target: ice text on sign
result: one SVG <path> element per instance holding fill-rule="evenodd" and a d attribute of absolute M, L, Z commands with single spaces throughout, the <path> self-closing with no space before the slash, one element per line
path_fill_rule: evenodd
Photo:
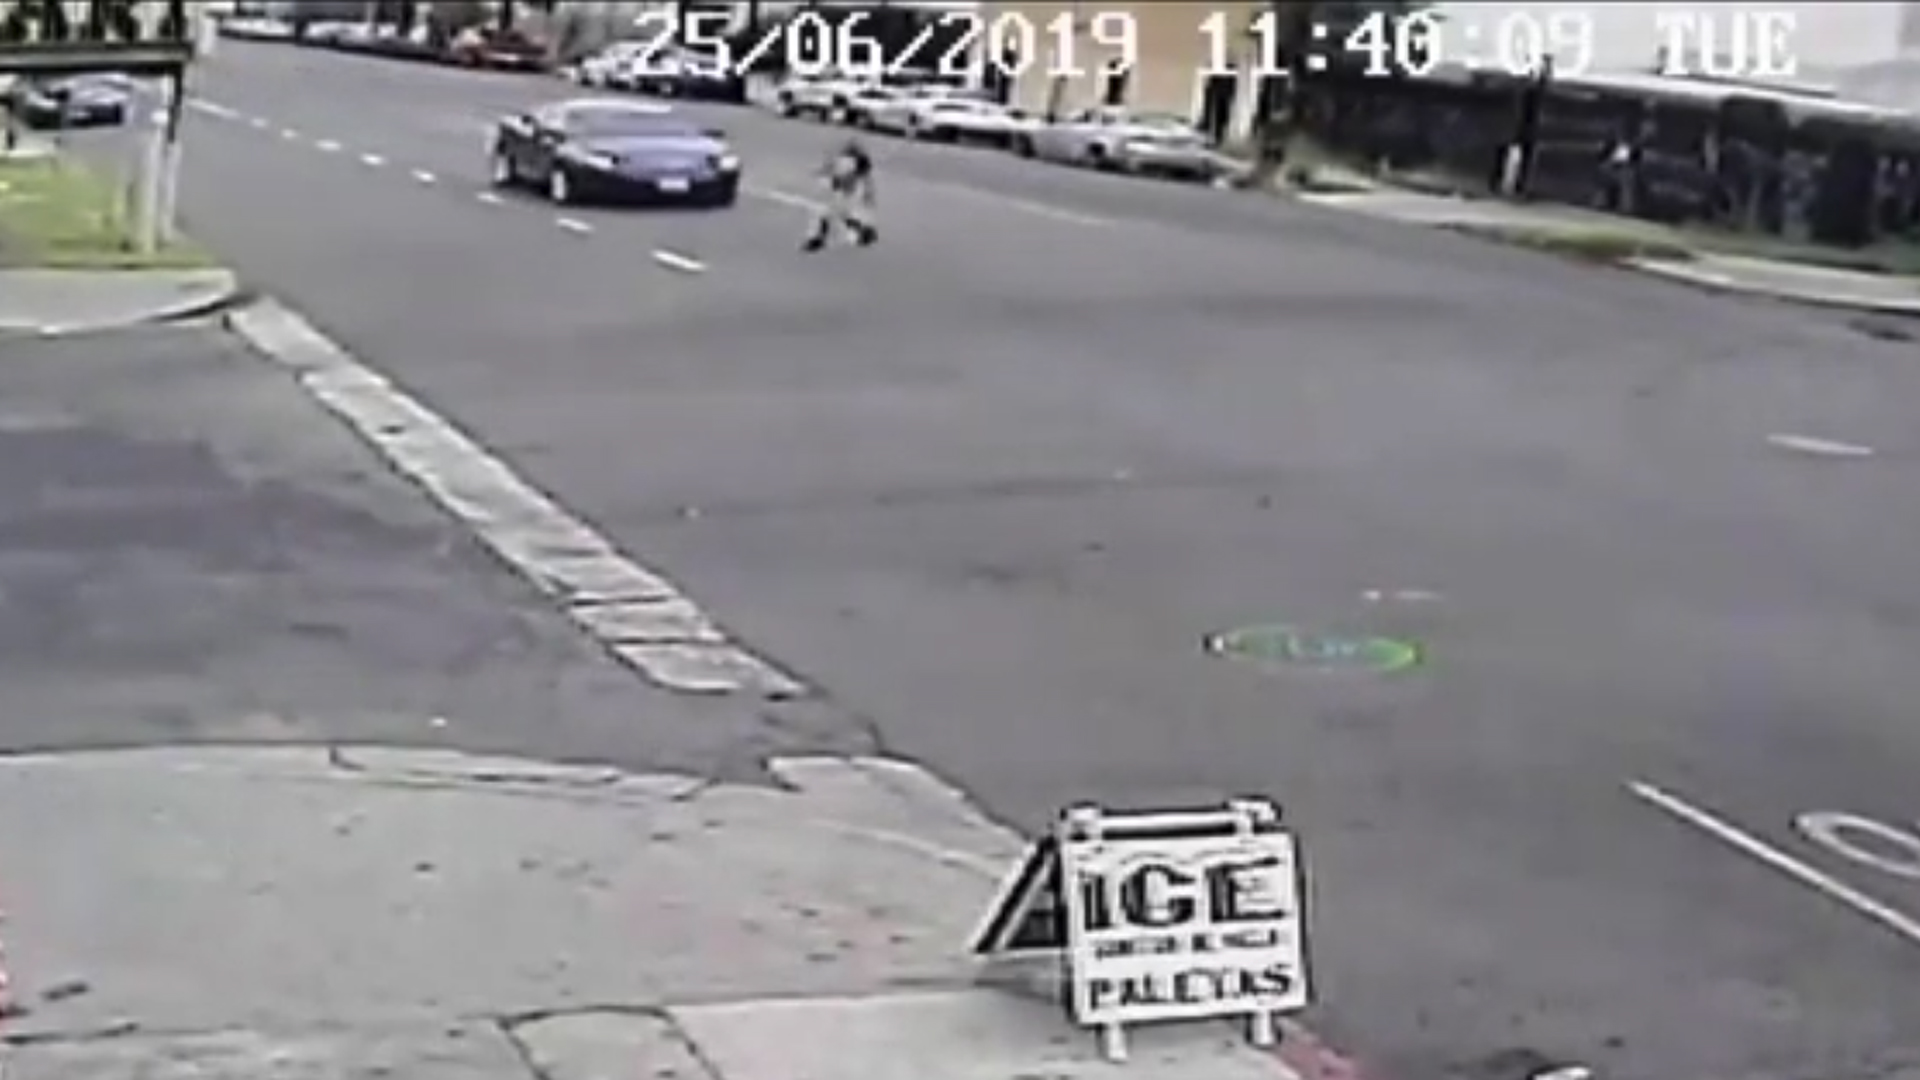
<path fill-rule="evenodd" d="M 1113 874 L 1082 874 L 1078 883 L 1093 957 L 1100 959 L 1182 957 L 1187 965 L 1180 969 L 1089 979 L 1089 1004 L 1096 1009 L 1166 1005 L 1193 1005 L 1284 996 L 1294 991 L 1298 980 L 1290 962 L 1256 967 L 1208 966 L 1203 961 L 1210 956 L 1283 948 L 1287 937 L 1273 928 L 1274 920 L 1289 918 L 1290 866 L 1274 856 L 1219 860 L 1197 871 L 1161 862 L 1144 863 Z M 1127 937 L 1102 937 L 1106 932 L 1124 929 L 1131 932 Z"/>

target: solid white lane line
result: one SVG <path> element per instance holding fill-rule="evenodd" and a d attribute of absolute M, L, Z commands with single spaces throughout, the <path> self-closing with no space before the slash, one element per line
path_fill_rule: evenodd
<path fill-rule="evenodd" d="M 576 218 L 562 216 L 555 219 L 555 224 L 562 229 L 580 235 L 586 235 L 593 233 L 593 227 L 586 222 Z"/>
<path fill-rule="evenodd" d="M 1802 435 L 1782 433 L 1769 435 L 1766 442 L 1776 447 L 1817 456 L 1858 458 L 1875 456 L 1875 449 L 1863 445 L 1840 442 Z"/>
<path fill-rule="evenodd" d="M 425 185 L 431 185 L 437 182 L 437 176 L 431 172 L 424 170 L 416 169 L 411 172 L 412 178 L 418 183 Z"/>
<path fill-rule="evenodd" d="M 655 249 L 650 253 L 654 261 L 670 269 L 690 274 L 697 274 L 705 272 L 707 268 L 703 262 L 688 256 L 666 249 Z"/>
<path fill-rule="evenodd" d="M 1629 791 L 1642 800 L 1762 864 L 1877 923 L 1914 945 L 1920 945 L 1920 920 L 1893 908 L 1843 881 L 1774 846 L 1707 810 L 1650 784 L 1634 781 L 1626 785 Z"/>
<path fill-rule="evenodd" d="M 361 155 L 359 161 L 366 166 L 376 168 L 385 165 L 387 159 L 377 154 L 367 153 Z"/>
<path fill-rule="evenodd" d="M 315 145 L 318 150 L 324 153 L 336 153 L 343 149 L 342 144 L 334 140 L 319 140 Z"/>
<path fill-rule="evenodd" d="M 504 200 L 499 194 L 491 191 L 481 191 L 476 193 L 475 198 L 480 202 L 489 205 L 501 205 Z"/>

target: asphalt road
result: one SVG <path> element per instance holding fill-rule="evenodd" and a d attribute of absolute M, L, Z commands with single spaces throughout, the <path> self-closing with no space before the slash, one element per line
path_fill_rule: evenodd
<path fill-rule="evenodd" d="M 216 327 L 182 326 L 53 339 L 0 337 L 0 745 L 6 752 L 197 742 L 379 743 L 462 749 L 748 778 L 741 748 L 848 746 L 796 723 L 772 730 L 758 711 L 670 696 L 641 684 L 399 479 L 297 388 Z M 644 745 L 630 736 L 637 722 L 651 733 Z"/>
<path fill-rule="evenodd" d="M 823 689 L 842 718 L 960 782 L 1005 819 L 1035 828 L 1063 803 L 1160 804 L 1263 791 L 1282 799 L 1309 845 L 1322 1026 L 1388 1077 L 1505 1077 L 1549 1061 L 1583 1061 L 1604 1077 L 1920 1077 L 1920 866 L 1892 840 L 1850 859 L 1795 832 L 1796 814 L 1837 810 L 1896 824 L 1920 818 L 1916 563 L 1920 374 L 1906 345 L 1868 340 L 1832 320 L 1307 207 L 1072 172 L 977 152 L 887 143 L 881 151 L 884 242 L 870 251 L 797 254 L 805 178 L 832 132 L 715 106 L 747 158 L 753 193 L 728 214 L 558 212 L 531 199 L 488 200 L 481 152 L 492 115 L 565 94 L 558 84 L 226 42 L 198 83 L 184 202 L 194 230 L 262 284 L 469 429 L 628 550 L 667 570 L 737 634 Z M 1391 678 L 1276 668 L 1205 655 L 1207 634 L 1268 622 L 1418 639 L 1426 663 Z M 1776 435 L 1861 443 L 1875 456 L 1820 456 L 1769 442 Z"/>

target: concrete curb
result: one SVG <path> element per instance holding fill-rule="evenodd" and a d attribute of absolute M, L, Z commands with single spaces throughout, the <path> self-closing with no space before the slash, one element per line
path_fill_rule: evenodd
<path fill-rule="evenodd" d="M 215 292 L 143 311 L 138 314 L 75 322 L 54 323 L 9 321 L 0 318 L 0 335 L 24 335 L 51 337 L 108 332 L 144 326 L 184 322 L 213 317 L 232 309 L 244 306 L 258 299 L 258 294 L 235 277 L 226 287 Z M 99 271 L 103 273 L 140 273 L 140 271 Z"/>
<path fill-rule="evenodd" d="M 1672 262 L 1654 259 L 1632 259 L 1620 263 L 1631 269 L 1721 293 L 1765 298 L 1823 308 L 1872 314 L 1920 317 L 1920 292 L 1912 301 L 1866 298 L 1838 293 L 1806 290 L 1786 290 L 1743 281 L 1705 265 Z"/>
<path fill-rule="evenodd" d="M 262 356 L 291 373 L 305 392 L 354 431 L 402 475 L 413 481 L 440 507 L 471 531 L 504 565 L 548 596 L 585 632 L 622 663 L 666 690 L 695 695 L 747 695 L 769 701 L 806 697 L 812 690 L 800 679 L 741 643 L 662 573 L 617 548 L 611 540 L 540 491 L 471 436 L 341 348 L 291 310 L 266 300 L 228 314 L 227 323 Z"/>

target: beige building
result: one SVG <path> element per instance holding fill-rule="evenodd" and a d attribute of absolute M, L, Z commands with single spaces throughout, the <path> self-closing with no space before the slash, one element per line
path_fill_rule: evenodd
<path fill-rule="evenodd" d="M 991 64 L 997 52 L 999 70 L 1012 74 L 1012 100 L 1017 106 L 1037 114 L 1063 115 L 1102 104 L 1180 115 L 1228 141 L 1247 135 L 1259 96 L 1260 70 L 1273 65 L 1258 62 L 1258 36 L 1250 31 L 1258 15 L 1272 5 L 1255 0 L 1216 3 L 1142 0 L 986 0 L 980 4 L 981 42 Z M 1123 57 L 1128 34 L 1132 39 L 1131 57 Z"/>

